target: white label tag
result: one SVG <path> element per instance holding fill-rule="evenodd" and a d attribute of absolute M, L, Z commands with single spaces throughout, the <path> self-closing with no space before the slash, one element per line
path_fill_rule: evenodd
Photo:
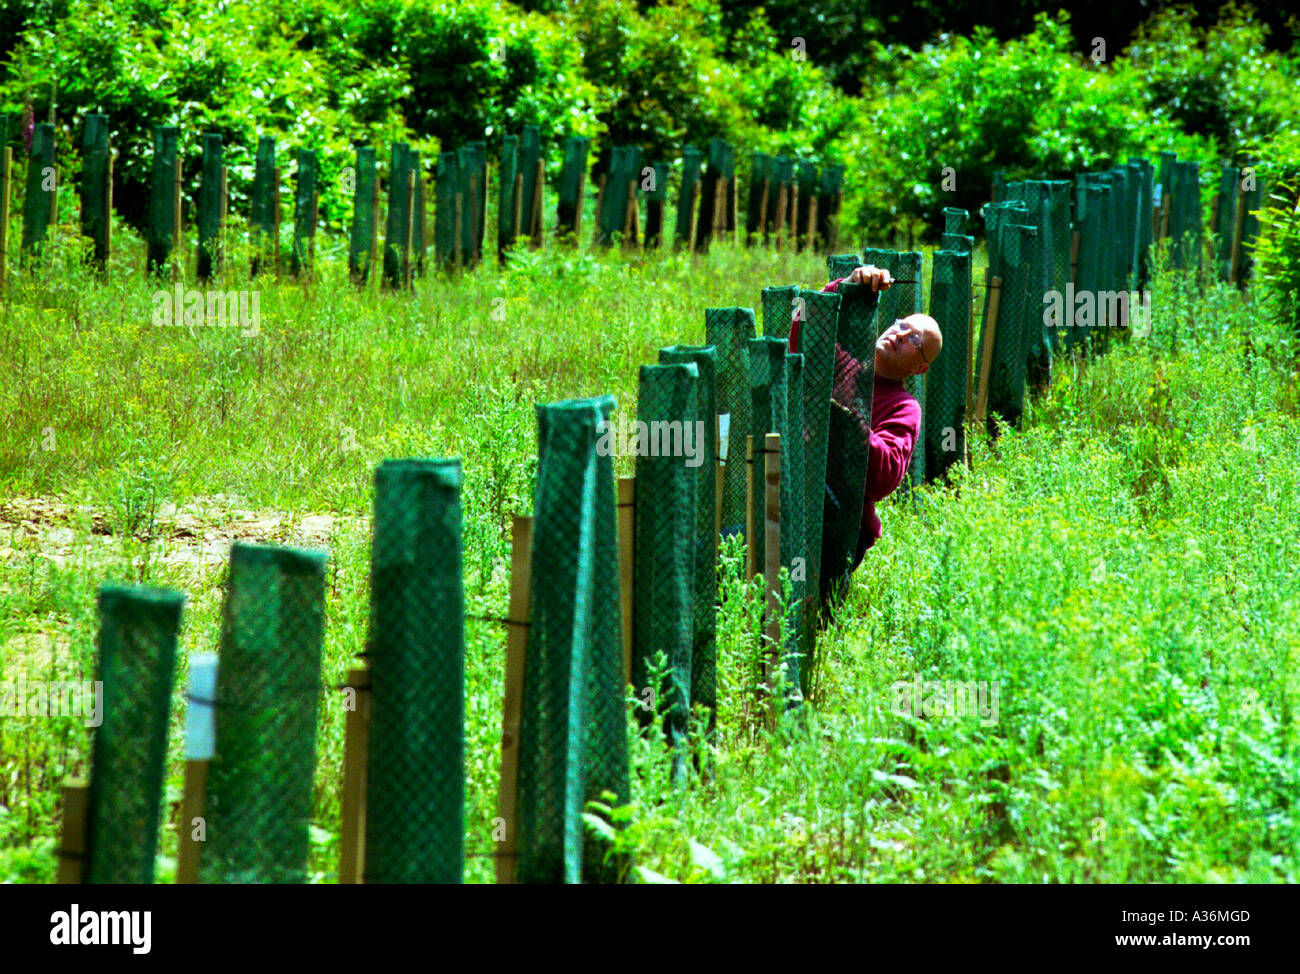
<path fill-rule="evenodd" d="M 213 653 L 195 653 L 190 658 L 190 675 L 184 733 L 187 760 L 211 760 L 215 754 L 215 702 L 217 687 L 217 655 Z"/>
<path fill-rule="evenodd" d="M 724 463 L 726 463 L 728 439 L 730 420 L 730 413 L 726 414 L 720 414 L 718 418 L 719 438 L 719 459 Z"/>

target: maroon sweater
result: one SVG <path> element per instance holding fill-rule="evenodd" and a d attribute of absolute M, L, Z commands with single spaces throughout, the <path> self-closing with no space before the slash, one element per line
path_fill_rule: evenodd
<path fill-rule="evenodd" d="M 881 535 L 883 529 L 874 506 L 895 490 L 905 477 L 920 430 L 921 412 L 919 405 L 900 380 L 875 376 L 871 425 L 869 433 L 868 468 L 861 526 L 867 531 L 867 548 L 871 547 Z M 841 383 L 851 383 L 862 366 L 837 344 L 835 374 Z M 799 322 L 797 313 L 791 328 L 789 347 L 792 353 L 799 353 Z M 844 278 L 829 282 L 822 290 L 835 293 Z"/>

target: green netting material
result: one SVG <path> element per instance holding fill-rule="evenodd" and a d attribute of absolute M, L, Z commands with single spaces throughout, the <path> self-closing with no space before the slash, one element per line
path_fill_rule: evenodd
<path fill-rule="evenodd" d="M 315 233 L 315 201 L 318 167 L 316 153 L 312 150 L 299 149 L 297 153 L 296 166 L 294 233 L 291 267 L 293 275 L 298 276 L 305 268 L 310 271 L 310 245 Z"/>
<path fill-rule="evenodd" d="M 955 252 L 971 254 L 974 249 L 974 237 L 965 235 L 944 232 L 941 236 L 941 249 Z"/>
<path fill-rule="evenodd" d="M 798 352 L 803 358 L 801 398 L 803 411 L 805 556 L 807 579 L 805 589 L 808 622 L 815 621 L 816 602 L 812 598 L 820 592 L 821 553 L 826 497 L 828 435 L 838 322 L 840 314 L 841 294 L 801 289 L 801 320 L 798 338 Z M 815 668 L 815 626 L 804 624 L 802 682 L 805 695 L 811 692 L 811 678 Z"/>
<path fill-rule="evenodd" d="M 384 253 L 384 281 L 390 287 L 402 286 L 409 259 L 408 246 L 408 224 L 410 215 L 409 178 L 410 167 L 409 162 L 410 146 L 404 142 L 393 142 L 390 151 L 390 168 Z M 454 221 L 454 205 L 438 196 L 439 225 L 441 229 L 441 215 L 445 209 L 448 219 Z M 444 157 L 450 155 L 454 158 L 455 153 L 442 153 Z"/>
<path fill-rule="evenodd" d="M 522 175 L 520 210 L 520 234 L 530 235 L 532 225 L 536 194 L 539 190 L 537 174 L 538 164 L 542 157 L 539 125 L 534 124 L 523 125 L 519 139 L 517 160 L 518 170 Z"/>
<path fill-rule="evenodd" d="M 761 292 L 761 303 L 763 311 L 763 336 L 789 340 L 796 298 L 800 289 L 795 285 L 764 287 Z"/>
<path fill-rule="evenodd" d="M 156 126 L 154 133 L 153 156 L 147 249 L 147 263 L 151 273 L 160 273 L 164 270 L 174 245 L 173 237 L 175 216 L 175 169 L 177 156 L 178 128 L 171 126 Z"/>
<path fill-rule="evenodd" d="M 640 148 L 633 146 L 613 146 L 598 218 L 599 232 L 597 242 L 603 245 L 612 245 L 616 234 L 622 234 L 626 225 L 629 196 L 629 181 L 635 181 L 639 184 L 642 161 Z"/>
<path fill-rule="evenodd" d="M 521 713 L 516 882 L 572 882 L 613 879 L 619 864 L 606 862 L 604 844 L 584 840 L 583 813 L 585 802 L 610 791 L 619 805 L 630 799 L 620 615 L 617 534 L 612 455 L 606 433 L 615 400 L 606 396 L 538 406 L 539 454 L 531 560 L 530 614 Z"/>
<path fill-rule="evenodd" d="M 933 258 L 929 313 L 938 323 L 943 339 L 943 350 L 926 374 L 923 436 L 927 477 L 932 480 L 943 477 L 950 465 L 965 455 L 964 426 L 968 376 L 967 369 L 970 348 L 971 258 L 967 252 L 936 251 Z"/>
<path fill-rule="evenodd" d="M 944 233 L 959 235 L 965 235 L 969 224 L 969 213 L 966 209 L 951 207 L 945 207 L 943 211 L 944 217 Z"/>
<path fill-rule="evenodd" d="M 681 780 L 686 768 L 691 698 L 693 633 L 695 616 L 695 558 L 697 522 L 697 476 L 687 462 L 685 437 L 697 433 L 699 371 L 693 363 L 640 367 L 637 429 L 649 437 L 636 457 L 634 637 L 632 675 L 637 700 L 654 703 L 653 710 L 637 709 L 643 723 L 662 713 L 665 733 L 673 752 L 674 780 Z M 656 688 L 651 684 L 651 667 L 656 654 L 663 652 L 668 668 L 663 684 Z"/>
<path fill-rule="evenodd" d="M 373 147 L 358 147 L 356 154 L 355 186 L 353 196 L 353 215 L 349 243 L 349 271 L 352 281 L 362 285 L 369 279 L 372 251 L 374 245 L 377 215 L 375 194 L 377 175 L 376 153 Z"/>
<path fill-rule="evenodd" d="M 366 801 L 365 877 L 366 883 L 457 883 L 462 880 L 464 835 L 464 641 L 462 567 L 461 466 L 459 460 L 387 460 L 376 469 L 369 652 L 372 695 Z"/>
<path fill-rule="evenodd" d="M 717 195 L 721 190 L 720 181 L 724 179 L 729 162 L 729 147 L 722 139 L 714 138 L 710 140 L 708 152 L 708 164 L 702 179 L 694 245 L 701 252 L 706 252 L 712 239 L 714 207 Z"/>
<path fill-rule="evenodd" d="M 1242 231 L 1239 252 L 1237 281 L 1244 283 L 1251 277 L 1254 264 L 1254 248 L 1260 229 L 1258 214 L 1263 207 L 1264 191 L 1264 181 L 1251 165 L 1252 179 L 1248 188 L 1244 189 L 1242 203 L 1245 213 L 1242 223 Z"/>
<path fill-rule="evenodd" d="M 219 267 L 219 249 L 221 226 L 221 192 L 223 177 L 223 151 L 222 138 L 219 134 L 209 133 L 202 136 L 202 161 L 201 178 L 198 197 L 196 269 L 197 278 L 201 281 L 208 280 Z"/>
<path fill-rule="evenodd" d="M 833 219 L 836 197 L 840 191 L 845 167 L 839 164 L 830 166 L 822 170 L 818 188 L 817 232 L 823 244 L 829 247 L 834 237 Z"/>
<path fill-rule="evenodd" d="M 1106 191 L 1102 187 L 1084 182 L 1076 186 L 1076 208 L 1077 220 L 1075 229 L 1079 234 L 1078 262 L 1075 272 L 1075 293 L 1095 293 L 1102 287 L 1103 260 L 1105 243 L 1102 220 L 1102 202 Z M 1068 345 L 1089 345 L 1097 326 L 1095 303 L 1082 302 L 1074 309 L 1064 308 L 1066 329 L 1065 336 Z"/>
<path fill-rule="evenodd" d="M 210 767 L 206 816 L 207 840 L 202 852 L 200 875 L 204 883 L 306 883 L 316 746 L 324 618 L 325 552 L 236 543 L 231 550 L 229 585 L 224 608 L 216 703 L 216 756 Z"/>
<path fill-rule="evenodd" d="M 1045 389 L 1050 383 L 1053 338 L 1043 315 L 1044 298 L 1051 289 L 1056 257 L 1052 233 L 1054 228 L 1051 190 L 1047 181 L 1028 180 L 1006 184 L 1008 198 L 1025 204 L 1027 214 L 1013 222 L 1036 229 L 1038 246 L 1027 257 L 1031 265 L 1027 278 L 1029 289 L 1025 299 L 1025 331 L 1027 346 L 1027 381 L 1032 388 Z"/>
<path fill-rule="evenodd" d="M 1020 200 L 986 205 L 984 212 L 987 230 L 990 276 L 1000 278 L 999 308 L 987 394 L 987 415 L 997 414 L 1014 426 L 1023 412 L 1028 348 L 1026 329 L 1026 298 L 1033 268 L 1032 255 L 1021 247 L 1022 234 L 1012 228 L 1036 233 L 1023 225 L 1030 219 L 1027 207 Z M 980 338 L 975 360 L 982 363 L 989 319 L 990 295 L 986 293 Z M 1041 304 L 1033 312 L 1041 323 Z"/>
<path fill-rule="evenodd" d="M 153 883 L 167 745 L 168 720 L 174 673 L 176 640 L 185 598 L 180 592 L 104 584 L 98 595 L 100 621 L 98 681 L 103 685 L 98 716 L 102 721 L 94 736 L 86 828 L 87 844 L 86 883 Z"/>
<path fill-rule="evenodd" d="M 827 256 L 828 282 L 845 278 L 858 266 L 863 264 L 857 254 L 836 254 Z"/>
<path fill-rule="evenodd" d="M 875 248 L 863 248 L 863 263 L 886 269 L 897 282 L 880 295 L 876 322 L 879 333 L 884 333 L 896 320 L 922 312 L 923 278 L 923 256 L 918 252 L 904 252 Z M 918 486 L 924 481 L 924 449 L 914 449 L 908 471 L 908 484 Z M 912 375 L 905 380 L 905 387 L 924 411 L 924 375 Z"/>
<path fill-rule="evenodd" d="M 1135 240 L 1134 273 L 1137 288 L 1143 289 L 1147 286 L 1150 270 L 1150 248 L 1154 237 L 1153 221 L 1154 168 L 1148 159 L 1142 158 L 1128 160 L 1128 166 L 1137 186 L 1137 194 L 1135 206 Z"/>
<path fill-rule="evenodd" d="M 831 407 L 827 439 L 827 469 L 825 485 L 820 580 L 821 605 L 828 606 L 847 590 L 848 575 L 861 531 L 866 482 L 874 380 L 874 361 L 879 295 L 864 284 L 841 284 L 839 291 L 841 299 L 837 324 Z"/>
<path fill-rule="evenodd" d="M 55 195 L 57 188 L 54 172 L 55 161 L 54 126 L 47 123 L 41 123 L 34 126 L 31 152 L 27 168 L 26 189 L 23 212 L 23 231 L 21 245 L 23 253 L 27 255 L 36 254 L 46 239 L 49 226 L 54 216 Z"/>
<path fill-rule="evenodd" d="M 565 141 L 563 166 L 558 189 L 557 222 L 557 233 L 561 235 L 574 233 L 581 195 L 585 195 L 584 177 L 586 171 L 589 152 L 589 139 L 581 136 L 568 136 Z"/>
<path fill-rule="evenodd" d="M 276 147 L 274 139 L 264 136 L 259 138 L 256 154 L 251 195 L 251 223 L 255 248 L 260 255 L 268 245 L 278 249 L 279 241 L 274 239 L 276 199 L 275 190 L 275 169 Z M 253 275 L 259 271 L 259 260 L 255 258 L 253 264 Z"/>
<path fill-rule="evenodd" d="M 695 470 L 696 488 L 696 520 L 692 547 L 694 566 L 694 634 L 692 643 L 690 697 L 692 707 L 704 707 L 707 712 L 707 734 L 712 735 L 716 725 L 717 691 L 716 666 L 717 548 L 715 502 L 717 483 L 716 375 L 717 353 L 712 346 L 672 346 L 659 350 L 660 365 L 691 363 L 697 368 L 696 395 L 699 421 L 703 423 L 703 445 L 696 443 L 702 461 Z"/>
<path fill-rule="evenodd" d="M 683 150 L 683 167 L 680 193 L 676 215 L 675 236 L 679 243 L 688 243 L 691 229 L 692 206 L 695 186 L 702 180 L 702 165 L 700 149 L 688 144 Z"/>
<path fill-rule="evenodd" d="M 747 342 L 756 336 L 756 322 L 753 310 L 748 308 L 706 308 L 705 313 L 706 343 L 717 348 L 717 368 L 716 407 L 720 417 L 726 417 L 724 425 L 725 448 L 721 518 L 721 533 L 725 537 L 744 533 L 746 516 L 746 438 L 750 435 L 752 403 Z"/>
<path fill-rule="evenodd" d="M 109 153 L 108 118 L 101 114 L 91 113 L 86 116 L 83 138 L 82 169 L 80 190 L 81 202 L 81 233 L 93 241 L 93 262 L 101 269 L 108 255 L 108 235 L 109 219 L 107 185 Z M 0 152 L 4 145 L 0 141 Z"/>
<path fill-rule="evenodd" d="M 502 259 L 506 250 L 513 242 L 517 231 L 515 225 L 515 209 L 517 196 L 520 203 L 519 226 L 518 233 L 529 224 L 522 208 L 523 194 L 517 191 L 518 155 L 518 136 L 504 135 L 499 160 L 499 183 L 497 232 L 498 240 L 498 254 Z"/>
<path fill-rule="evenodd" d="M 1215 265 L 1215 274 L 1218 280 L 1225 281 L 1230 280 L 1232 243 L 1235 232 L 1237 193 L 1240 176 L 1239 168 L 1225 163 L 1221 168 L 1218 192 L 1218 202 L 1211 231 L 1214 239 Z"/>

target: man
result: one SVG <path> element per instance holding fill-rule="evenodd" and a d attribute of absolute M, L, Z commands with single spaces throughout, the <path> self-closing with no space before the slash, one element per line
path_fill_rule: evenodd
<path fill-rule="evenodd" d="M 823 570 L 822 597 L 824 607 L 830 600 L 832 586 L 839 581 L 839 599 L 845 596 L 850 575 L 883 531 L 874 505 L 898 488 L 905 476 L 920 433 L 921 411 L 919 405 L 903 384 L 906 377 L 925 373 L 942 350 L 942 336 L 936 321 L 927 315 L 915 314 L 895 321 L 879 336 L 875 348 L 875 377 L 871 421 L 868 439 L 868 466 L 859 537 L 852 564 L 840 579 L 828 578 Z M 878 292 L 889 288 L 893 282 L 888 271 L 869 265 L 858 266 L 849 276 L 829 283 L 821 290 L 835 293 L 843 283 L 866 284 Z M 835 385 L 851 387 L 860 364 L 836 345 Z M 844 503 L 857 503 L 849 498 L 838 498 L 827 484 L 826 515 L 830 519 Z M 790 348 L 799 352 L 799 321 L 797 312 L 791 329 Z"/>

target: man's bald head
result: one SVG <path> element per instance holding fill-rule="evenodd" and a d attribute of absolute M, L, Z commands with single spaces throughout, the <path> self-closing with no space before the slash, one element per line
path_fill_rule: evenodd
<path fill-rule="evenodd" d="M 911 375 L 924 373 L 937 358 L 942 349 L 942 336 L 938 324 L 932 317 L 922 314 L 915 314 L 899 319 L 881 334 L 876 344 L 875 367 L 876 374 L 888 378 L 901 379 Z"/>

